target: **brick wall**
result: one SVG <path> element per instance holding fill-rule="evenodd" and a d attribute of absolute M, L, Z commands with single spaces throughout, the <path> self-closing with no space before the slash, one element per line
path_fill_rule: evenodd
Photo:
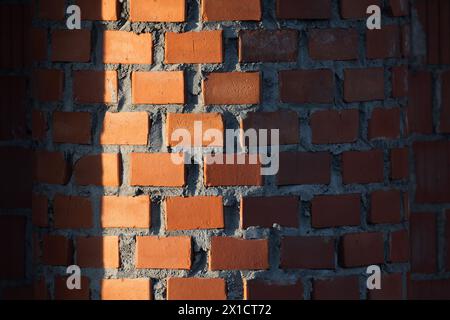
<path fill-rule="evenodd" d="M 113 0 L 38 0 L 20 5 L 1 5 L 3 43 L 10 43 L 10 50 L 3 50 L 1 65 L 2 96 L 1 164 L 1 248 L 8 258 L 0 269 L 2 298 L 98 299 L 362 299 L 449 298 L 450 167 L 449 28 L 449 0 L 412 1 L 400 0 L 246 0 L 131 0 L 120 2 Z M 203 129 L 280 129 L 280 171 L 274 176 L 261 176 L 260 165 L 174 164 L 170 156 L 176 143 L 170 136 L 179 127 L 193 131 L 194 121 L 203 121 Z M 381 31 L 370 31 L 365 28 L 366 9 L 371 3 L 382 6 L 383 22 Z M 382 291 L 366 290 L 366 267 L 377 263 L 383 270 Z M 82 30 L 67 30 L 63 12 L 68 4 L 81 6 Z M 65 286 L 66 267 L 74 263 L 82 268 L 82 290 L 69 291 Z M 225 141 L 218 140 L 214 146 L 219 152 Z M 204 146 L 208 141 L 195 141 Z"/>

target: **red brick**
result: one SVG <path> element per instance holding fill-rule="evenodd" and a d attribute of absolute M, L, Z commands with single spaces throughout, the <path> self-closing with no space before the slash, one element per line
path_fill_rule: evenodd
<path fill-rule="evenodd" d="M 64 154 L 60 152 L 35 151 L 34 160 L 34 181 L 42 183 L 55 184 L 60 184 L 64 185 L 68 183 L 70 176 L 70 171 L 69 164 L 66 162 Z"/>
<path fill-rule="evenodd" d="M 359 131 L 359 112 L 357 109 L 339 110 L 330 110 L 318 111 L 311 114 L 310 121 L 312 136 L 312 144 L 326 144 L 349 143 L 354 142 L 358 139 Z"/>
<path fill-rule="evenodd" d="M 280 98 L 283 103 L 332 103 L 334 98 L 334 81 L 333 72 L 328 69 L 317 69 L 315 70 L 300 70 L 282 71 L 279 73 L 280 83 Z"/>
<path fill-rule="evenodd" d="M 450 210 L 447 210 L 445 216 L 446 221 L 445 226 L 445 236 L 446 240 L 445 245 L 445 253 L 446 257 L 445 266 L 445 270 L 450 270 Z"/>
<path fill-rule="evenodd" d="M 416 174 L 416 189 L 415 200 L 419 203 L 445 203 L 450 202 L 450 141 L 434 141 L 432 142 L 416 142 L 413 144 Z"/>
<path fill-rule="evenodd" d="M 392 96 L 395 98 L 406 97 L 408 94 L 408 67 L 406 66 L 397 66 L 392 68 Z"/>
<path fill-rule="evenodd" d="M 427 51 L 427 58 L 428 64 L 440 64 L 440 55 L 439 51 L 440 41 L 439 36 L 440 30 L 440 23 L 439 19 L 440 13 L 439 0 L 428 0 L 427 3 L 427 22 L 426 29 Z"/>
<path fill-rule="evenodd" d="M 96 103 L 105 103 L 112 104 L 117 103 L 118 86 L 117 71 L 99 71 L 82 70 L 74 72 L 74 82 L 73 86 L 74 102 L 85 104 Z"/>
<path fill-rule="evenodd" d="M 41 102 L 53 102 L 60 101 L 63 95 L 64 77 L 64 73 L 62 70 L 50 69 L 39 69 L 34 71 L 33 78 L 33 89 L 34 97 Z"/>
<path fill-rule="evenodd" d="M 292 62 L 297 61 L 299 46 L 299 31 L 286 29 L 284 30 L 243 30 L 239 32 L 238 49 L 239 47 L 239 62 Z"/>
<path fill-rule="evenodd" d="M 43 140 L 46 136 L 46 134 L 48 127 L 45 113 L 41 111 L 36 110 L 32 110 L 32 136 L 33 140 L 38 140 L 36 141 Z"/>
<path fill-rule="evenodd" d="M 102 228 L 141 228 L 150 229 L 151 200 L 148 196 L 130 197 L 120 196 L 122 197 L 112 196 L 105 196 L 101 198 L 100 207 L 100 219 Z"/>
<path fill-rule="evenodd" d="M 53 202 L 53 213 L 54 227 L 60 229 L 87 229 L 93 227 L 93 210 L 91 202 L 89 198 L 76 196 L 70 196 L 56 195 Z"/>
<path fill-rule="evenodd" d="M 43 247 L 42 262 L 44 265 L 61 266 L 69 266 L 72 262 L 73 248 L 71 240 L 70 240 L 64 236 L 56 235 L 43 235 L 43 241 L 42 243 Z"/>
<path fill-rule="evenodd" d="M 91 124 L 92 126 L 91 114 L 88 112 L 53 112 L 53 141 L 56 143 L 86 144 L 91 144 Z"/>
<path fill-rule="evenodd" d="M 382 275 L 381 280 L 381 289 L 368 290 L 368 300 L 403 300 L 403 287 L 402 274 L 398 273 L 394 274 L 386 274 Z"/>
<path fill-rule="evenodd" d="M 10 281 L 24 279 L 26 276 L 26 249 L 27 251 L 26 242 L 26 227 L 27 222 L 25 216 L 4 215 L 3 213 L 0 217 L 0 224 L 1 228 L 0 237 L 0 249 L 2 253 L 2 262 L 0 265 L 0 279 Z"/>
<path fill-rule="evenodd" d="M 163 72 L 132 72 L 132 100 L 133 104 L 185 104 L 184 74 L 183 71 Z"/>
<path fill-rule="evenodd" d="M 211 239 L 211 246 L 208 263 L 209 265 L 209 270 L 255 270 L 260 269 L 265 270 L 269 269 L 269 253 L 268 240 L 249 240 L 227 237 L 217 237 L 213 236 Z"/>
<path fill-rule="evenodd" d="M 46 196 L 36 194 L 32 194 L 32 222 L 34 226 L 41 227 L 47 227 L 48 225 L 48 200 Z"/>
<path fill-rule="evenodd" d="M 33 181 L 33 150 L 17 147 L 0 147 L 0 175 L 1 179 L 0 188 L 0 208 L 8 209 L 9 208 L 31 208 L 32 204 L 31 197 Z"/>
<path fill-rule="evenodd" d="M 344 100 L 347 102 L 354 102 L 361 101 L 361 102 L 373 100 L 385 100 L 384 89 L 384 72 L 383 68 L 369 68 L 365 69 L 344 69 Z"/>
<path fill-rule="evenodd" d="M 193 64 L 208 63 L 223 63 L 222 30 L 213 30 L 211 31 L 189 32 L 182 33 L 166 32 L 165 37 L 165 63 L 170 64 L 189 63 Z"/>
<path fill-rule="evenodd" d="M 152 64 L 152 36 L 150 33 L 136 34 L 130 32 L 111 30 L 105 30 L 103 34 L 103 46 L 102 50 L 103 56 L 102 63 L 124 64 Z M 128 45 L 123 45 L 125 43 Z"/>
<path fill-rule="evenodd" d="M 392 108 L 388 109 L 380 108 L 375 108 L 372 112 L 372 117 L 369 121 L 369 139 L 385 138 L 389 138 L 394 139 L 400 137 L 400 108 Z"/>
<path fill-rule="evenodd" d="M 119 268 L 120 263 L 119 256 L 119 236 L 97 236 L 93 237 L 76 237 L 77 248 L 76 261 L 79 266 L 83 268 Z"/>
<path fill-rule="evenodd" d="M 253 279 L 249 280 L 244 279 L 244 300 L 303 300 L 304 296 L 304 289 L 301 281 L 300 280 L 295 283 L 291 284 L 279 283 L 275 283 L 272 281 L 266 281 L 257 279 Z"/>
<path fill-rule="evenodd" d="M 85 186 L 90 185 L 118 187 L 121 183 L 121 158 L 119 154 L 105 154 L 89 155 L 83 157 L 76 162 L 74 169 L 75 182 L 79 185 Z"/>
<path fill-rule="evenodd" d="M 13 140 L 21 140 L 28 139 L 29 134 L 27 126 L 27 109 L 28 103 L 26 99 L 27 95 L 26 91 L 27 87 L 26 78 L 25 76 L 19 76 L 12 75 L 8 76 L 0 76 L 0 84 L 3 93 L 2 97 L 2 101 L 0 105 L 0 111 L 2 115 L 0 119 L 0 141 Z"/>
<path fill-rule="evenodd" d="M 202 0 L 202 21 L 233 21 L 242 20 L 257 21 L 261 20 L 262 9 L 260 0 L 249 0 L 245 2 L 245 6 L 240 0 Z"/>
<path fill-rule="evenodd" d="M 222 73 L 210 73 L 202 84 L 203 97 L 205 105 L 217 105 L 240 104 L 259 104 L 261 101 L 261 77 L 259 72 L 224 72 Z"/>
<path fill-rule="evenodd" d="M 84 276 L 81 277 L 81 290 L 72 290 L 68 289 L 67 284 L 67 277 L 56 276 L 54 281 L 55 285 L 54 292 L 54 296 L 55 300 L 89 300 L 90 296 L 90 279 Z"/>
<path fill-rule="evenodd" d="M 90 62 L 91 40 L 91 30 L 81 30 L 54 30 L 52 34 L 51 61 L 54 62 Z"/>
<path fill-rule="evenodd" d="M 360 218 L 361 202 L 360 194 L 351 194 L 347 195 L 330 195 L 318 196 L 313 199 L 311 203 L 312 210 L 311 219 L 312 228 L 324 228 L 344 226 L 358 226 L 361 222 Z"/>
<path fill-rule="evenodd" d="M 169 278 L 167 281 L 167 300 L 226 300 L 226 284 L 224 279 L 212 278 L 214 279 L 206 278 Z"/>
<path fill-rule="evenodd" d="M 340 262 L 343 267 L 347 268 L 365 266 L 384 263 L 384 244 L 383 233 L 362 233 L 346 234 L 342 236 L 340 251 Z"/>
<path fill-rule="evenodd" d="M 402 200 L 401 198 L 401 194 L 399 190 L 390 190 L 386 191 L 380 190 L 371 193 L 371 207 L 368 218 L 370 223 L 377 224 L 400 223 L 402 219 L 401 216 L 401 204 Z"/>
<path fill-rule="evenodd" d="M 2 299 L 9 301 L 14 300 L 12 301 L 35 300 L 48 300 L 49 298 L 48 288 L 46 286 L 45 280 L 41 279 L 43 280 L 38 280 L 34 281 L 31 285 L 9 288 L 5 288 L 3 291 Z"/>
<path fill-rule="evenodd" d="M 384 25 L 381 29 L 367 30 L 366 33 L 366 55 L 368 59 L 376 59 L 399 58 L 401 55 L 401 36 L 399 27 L 396 25 Z"/>
<path fill-rule="evenodd" d="M 136 268 L 141 269 L 178 269 L 189 270 L 191 267 L 191 260 L 192 250 L 191 237 L 184 236 L 160 238 L 155 236 L 136 236 Z"/>
<path fill-rule="evenodd" d="M 100 283 L 100 299 L 103 300 L 150 300 L 152 299 L 152 285 L 151 280 L 147 279 L 103 279 Z"/>
<path fill-rule="evenodd" d="M 240 207 L 240 224 L 241 228 L 245 229 L 253 226 L 257 226 L 265 228 L 272 228 L 274 224 L 277 224 L 284 227 L 299 228 L 299 220 L 298 216 L 300 203 L 298 197 L 294 196 L 287 196 L 281 197 L 242 197 Z"/>
<path fill-rule="evenodd" d="M 149 117 L 147 112 L 122 112 L 116 113 L 106 112 L 103 121 L 103 125 L 98 142 L 103 145 L 147 145 L 150 128 Z"/>
<path fill-rule="evenodd" d="M 204 146 L 205 147 L 221 147 L 224 143 L 224 127 L 222 115 L 218 113 L 202 113 L 188 114 L 168 113 L 166 120 L 166 141 L 169 146 L 182 146 L 187 148 Z M 206 134 L 210 130 L 218 130 L 221 134 L 221 136 L 213 139 L 205 138 Z M 181 132 L 178 130 L 186 130 L 189 132 L 191 139 L 185 138 L 180 138 L 177 134 Z M 197 135 L 202 134 L 196 138 L 196 129 L 197 131 Z"/>
<path fill-rule="evenodd" d="M 359 184 L 382 182 L 384 178 L 384 169 L 383 150 L 374 149 L 376 150 L 364 151 L 349 151 L 343 153 L 343 161 L 342 165 L 343 171 L 343 184 L 361 183 Z"/>
<path fill-rule="evenodd" d="M 331 155 L 326 152 L 317 152 L 313 153 L 301 152 L 282 152 L 280 155 L 280 168 L 277 177 L 277 185 L 281 186 L 284 185 L 313 184 L 329 184 L 331 176 Z"/>
<path fill-rule="evenodd" d="M 223 201 L 222 197 L 211 197 L 198 196 L 194 197 L 170 197 L 165 200 L 165 223 L 167 231 L 203 229 L 217 229 L 224 228 L 224 222 Z"/>
<path fill-rule="evenodd" d="M 398 230 L 400 231 L 391 232 L 390 237 L 390 246 L 389 261 L 395 263 L 405 263 L 409 262 L 410 254 L 410 247 L 409 234 L 408 230 Z"/>
<path fill-rule="evenodd" d="M 331 19 L 331 12 L 332 8 L 330 0 L 316 0 L 313 2 L 306 0 L 277 0 L 276 4 L 277 14 L 278 19 Z"/>
<path fill-rule="evenodd" d="M 251 129 L 258 130 L 267 130 L 269 136 L 272 130 L 279 130 L 279 145 L 298 144 L 300 139 L 299 124 L 299 117 L 297 113 L 293 111 L 278 111 L 276 112 L 251 112 L 247 113 L 246 118 L 241 120 L 240 127 L 245 131 Z M 273 145 L 275 144 L 269 137 L 266 144 L 258 140 L 258 145 Z M 250 144 L 246 142 L 246 146 Z"/>
<path fill-rule="evenodd" d="M 432 134 L 433 130 L 432 109 L 432 77 L 430 72 L 426 71 L 419 71 L 414 73 L 409 72 L 409 88 L 407 120 L 408 128 L 408 133 L 413 133 Z"/>
<path fill-rule="evenodd" d="M 411 272 L 418 273 L 427 273 L 429 274 L 437 272 L 437 226 L 436 215 L 433 213 L 413 213 L 410 218 L 410 235 L 411 257 Z"/>
<path fill-rule="evenodd" d="M 382 8 L 382 0 L 341 0 L 341 16 L 345 19 L 357 19 L 369 17 L 366 13 L 367 8 L 371 5 L 377 5 Z"/>
<path fill-rule="evenodd" d="M 335 269 L 335 241 L 331 238 L 306 236 L 308 237 L 284 237 L 281 241 L 281 260 L 280 267 L 283 269 Z"/>
<path fill-rule="evenodd" d="M 204 182 L 206 187 L 215 186 L 263 186 L 263 177 L 261 174 L 261 165 L 258 158 L 256 164 L 250 163 L 251 157 L 245 154 L 233 154 L 229 155 L 219 154 L 213 155 L 206 155 L 204 161 Z M 212 163 L 214 159 L 219 161 L 222 163 Z M 227 164 L 231 159 L 233 164 Z"/>
<path fill-rule="evenodd" d="M 408 148 L 399 148 L 395 149 L 392 149 L 390 157 L 391 161 L 391 179 L 396 180 L 407 179 L 409 176 L 409 152 Z"/>
<path fill-rule="evenodd" d="M 446 0 L 440 0 L 439 7 L 440 5 L 440 18 L 439 16 L 440 24 L 440 64 L 450 64 L 450 43 L 447 36 L 450 32 L 450 3 Z"/>
<path fill-rule="evenodd" d="M 359 280 L 357 276 L 348 276 L 346 277 L 339 277 L 328 279 L 314 279 L 313 283 L 312 300 L 360 300 L 359 284 Z"/>
<path fill-rule="evenodd" d="M 442 74 L 441 79 L 441 112 L 440 121 L 439 132 L 446 133 L 450 133 L 450 72 L 446 72 Z"/>
<path fill-rule="evenodd" d="M 391 11 L 392 15 L 396 17 L 402 16 L 406 16 L 409 14 L 410 10 L 409 5 L 409 1 L 407 0 L 389 0 L 389 4 Z"/>
<path fill-rule="evenodd" d="M 146 154 L 144 153 L 132 153 L 130 156 L 130 186 L 155 186 L 178 187 L 183 187 L 185 184 L 185 168 L 184 164 L 175 164 L 171 158 L 171 154 L 161 153 Z"/>
<path fill-rule="evenodd" d="M 114 21 L 118 20 L 119 8 L 119 4 L 117 0 L 76 0 L 76 5 L 80 6 L 81 12 L 81 20 L 93 20 Z"/>
<path fill-rule="evenodd" d="M 39 17 L 40 19 L 49 20 L 63 20 L 65 15 L 65 0 L 39 0 Z"/>
<path fill-rule="evenodd" d="M 408 299 L 413 300 L 450 300 L 450 279 L 445 279 L 437 280 L 420 280 L 410 281 L 408 285 Z"/>
<path fill-rule="evenodd" d="M 31 62 L 35 62 L 33 61 L 39 62 L 47 60 L 47 30 L 43 28 L 30 28 L 28 32 L 30 33 L 28 35 L 30 43 L 28 44 L 29 48 L 27 48 L 27 52 L 23 52 L 27 56 L 26 58 Z"/>
<path fill-rule="evenodd" d="M 186 7 L 185 0 L 155 0 L 151 1 L 143 0 L 131 0 L 130 3 L 130 20 L 133 22 L 181 22 L 185 21 Z"/>
<path fill-rule="evenodd" d="M 354 60 L 358 59 L 359 36 L 357 30 L 353 28 L 349 29 L 313 29 L 309 31 L 308 39 L 309 41 L 309 54 L 312 59 L 319 60 Z"/>

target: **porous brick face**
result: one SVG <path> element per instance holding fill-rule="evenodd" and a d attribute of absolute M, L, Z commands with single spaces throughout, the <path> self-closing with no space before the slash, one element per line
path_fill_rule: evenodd
<path fill-rule="evenodd" d="M 0 298 L 140 300 L 227 299 L 450 299 L 448 272 L 450 268 L 450 153 L 449 0 L 362 0 L 149 0 L 37 0 L 32 5 L 13 0 L 0 4 L 2 27 L 0 61 L 2 96 L 0 103 L 0 248 L 3 255 L 0 267 Z M 249 164 L 251 150 L 226 150 L 225 145 L 232 137 L 213 138 L 212 132 L 224 133 L 228 129 L 279 130 L 279 141 L 258 139 L 257 145 L 280 151 L 275 174 L 265 176 L 260 173 L 268 165 L 261 160 Z M 365 268 L 374 264 L 382 267 L 382 290 L 366 290 Z M 81 6 L 82 30 L 68 30 L 64 22 L 68 3 Z M 82 290 L 67 290 L 65 268 L 74 263 L 82 268 Z M 367 6 L 380 4 L 383 16 L 382 30 L 366 30 Z M 196 147 L 209 147 L 214 153 L 182 158 L 178 150 L 189 142 Z M 180 144 L 179 128 L 190 136 Z M 245 148 L 249 141 L 237 136 Z"/>

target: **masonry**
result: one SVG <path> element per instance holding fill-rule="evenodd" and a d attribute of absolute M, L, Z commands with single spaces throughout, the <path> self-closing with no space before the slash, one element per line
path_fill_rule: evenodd
<path fill-rule="evenodd" d="M 409 299 L 450 299 L 450 0 L 154 0 L 38 0 L 34 1 L 9 1 L 0 5 L 2 44 L 7 44 L 0 57 L 1 116 L 0 145 L 0 294 L 2 299 Z M 260 176 L 260 164 L 173 164 L 170 154 L 176 143 L 169 138 L 176 129 L 194 130 L 195 121 L 202 121 L 203 129 L 280 129 L 280 170 L 275 176 Z M 366 287 L 366 267 L 379 264 L 383 273 L 381 290 L 369 291 Z M 82 290 L 68 290 L 65 281 L 67 266 L 75 264 L 82 268 Z M 382 8 L 382 30 L 366 29 L 366 7 L 375 4 Z M 81 7 L 81 30 L 67 30 L 65 10 L 72 3 Z"/>

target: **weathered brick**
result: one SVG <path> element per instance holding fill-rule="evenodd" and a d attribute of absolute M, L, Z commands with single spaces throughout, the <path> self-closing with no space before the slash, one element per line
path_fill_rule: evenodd
<path fill-rule="evenodd" d="M 308 32 L 309 48 L 309 54 L 312 59 L 319 60 L 354 60 L 358 59 L 358 54 L 359 36 L 356 29 L 352 28 L 353 29 L 313 29 Z"/>
<path fill-rule="evenodd" d="M 334 254 L 335 242 L 333 238 L 315 237 L 307 236 L 309 237 L 284 237 L 281 241 L 281 260 L 280 267 L 283 269 L 335 269 L 335 252 Z"/>
<path fill-rule="evenodd" d="M 260 21 L 262 12 L 261 4 L 261 0 L 247 0 L 244 5 L 240 0 L 202 0 L 201 4 L 202 14 L 202 21 L 234 21 L 239 20 Z"/>
<path fill-rule="evenodd" d="M 327 110 L 314 112 L 310 117 L 310 122 L 312 133 L 312 144 L 325 144 L 348 143 L 354 142 L 358 139 L 359 131 L 359 111 L 356 109 L 350 109 L 341 111 L 331 110 Z"/>
<path fill-rule="evenodd" d="M 344 226 L 356 226 L 360 225 L 360 220 L 361 198 L 359 194 L 351 194 L 347 195 L 328 195 L 318 196 L 313 199 L 311 205 L 312 210 L 311 213 L 311 223 L 314 228 L 324 228 Z"/>

